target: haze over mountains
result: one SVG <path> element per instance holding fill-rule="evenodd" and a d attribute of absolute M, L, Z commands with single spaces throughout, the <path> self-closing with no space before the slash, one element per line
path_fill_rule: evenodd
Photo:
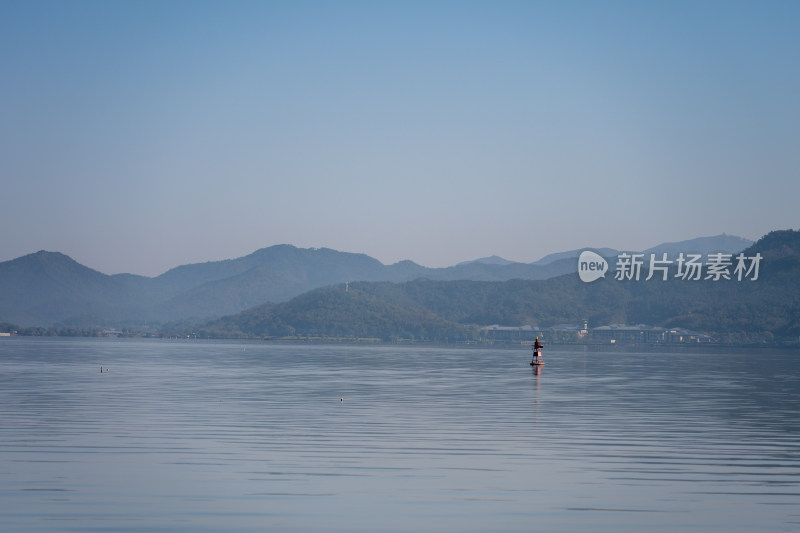
<path fill-rule="evenodd" d="M 279 245 L 262 249 L 241 258 L 179 266 L 153 278 L 128 274 L 106 275 L 80 264 L 62 253 L 41 251 L 0 264 L 0 321 L 25 326 L 138 327 L 174 321 L 199 321 L 235 313 L 269 302 L 283 302 L 313 289 L 345 282 L 405 282 L 421 278 L 439 281 L 468 280 L 472 281 L 543 280 L 574 272 L 580 249 L 549 255 L 533 263 L 511 262 L 495 256 L 443 268 L 427 268 L 408 260 L 386 266 L 368 255 L 340 252 L 326 248 L 302 249 L 289 245 Z M 712 252 L 737 253 L 752 244 L 750 240 L 724 235 L 656 245 L 645 253 Z M 594 249 L 608 258 L 617 254 L 616 249 Z"/>
<path fill-rule="evenodd" d="M 733 271 L 729 277 L 715 281 L 708 271 L 698 279 L 683 277 L 675 261 L 664 276 L 650 277 L 644 272 L 640 279 L 605 279 L 585 284 L 577 275 L 564 275 L 545 280 L 512 280 L 499 282 L 418 280 L 400 283 L 378 282 L 361 282 L 315 289 L 284 303 L 262 305 L 201 325 L 183 325 L 170 330 L 173 334 L 218 337 L 277 338 L 374 338 L 393 342 L 401 339 L 445 342 L 482 340 L 484 326 L 495 324 L 547 328 L 560 324 L 582 324 L 585 320 L 593 327 L 614 324 L 647 324 L 668 329 L 683 328 L 704 332 L 716 341 L 732 344 L 797 344 L 800 333 L 800 231 L 773 231 L 742 252 L 742 258 L 760 257 L 760 269 L 741 278 Z M 731 270 L 738 260 L 732 257 Z"/>

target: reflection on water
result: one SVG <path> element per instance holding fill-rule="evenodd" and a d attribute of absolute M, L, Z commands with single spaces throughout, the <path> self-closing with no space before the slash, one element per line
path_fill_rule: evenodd
<path fill-rule="evenodd" d="M 756 354 L 595 352 L 581 348 L 547 351 L 547 367 L 531 367 L 528 349 L 366 347 L 143 341 L 36 339 L 0 339 L 0 523 L 6 531 L 220 531 L 606 531 L 633 530 L 750 531 L 800 530 L 800 377 L 797 354 L 773 351 Z"/>

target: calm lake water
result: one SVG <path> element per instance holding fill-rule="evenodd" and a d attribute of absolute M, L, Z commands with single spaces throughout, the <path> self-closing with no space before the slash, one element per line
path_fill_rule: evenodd
<path fill-rule="evenodd" d="M 545 350 L 546 365 L 536 375 L 527 348 L 344 346 L 179 341 L 0 338 L 0 529 L 4 531 L 288 531 L 427 531 L 431 532 L 500 531 L 633 531 L 733 532 L 800 531 L 800 353 L 781 351 L 742 353 L 702 350 L 661 353 L 568 348 Z"/>

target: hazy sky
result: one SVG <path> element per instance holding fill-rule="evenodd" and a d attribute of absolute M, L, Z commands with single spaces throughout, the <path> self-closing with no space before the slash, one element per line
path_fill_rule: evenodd
<path fill-rule="evenodd" d="M 387 264 L 406 259 L 434 268 L 493 254 L 528 263 L 552 252 L 590 246 L 629 249 L 726 232 L 755 240 L 769 230 L 800 227 L 800 2 L 424 1 L 373 2 L 26 1 L 0 2 L 0 262 L 39 250 L 60 251 L 101 272 L 156 275 L 180 264 L 238 257 L 277 243 L 366 253 Z"/>

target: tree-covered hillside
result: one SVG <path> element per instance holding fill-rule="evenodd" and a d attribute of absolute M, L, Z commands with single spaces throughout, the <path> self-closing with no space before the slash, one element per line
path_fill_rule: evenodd
<path fill-rule="evenodd" d="M 199 336 L 226 337 L 285 337 L 297 335 L 312 337 L 373 338 L 387 341 L 396 338 L 444 341 L 456 341 L 468 338 L 468 333 L 462 327 L 418 306 L 406 306 L 374 295 L 360 289 L 339 286 L 314 290 L 282 304 L 268 304 L 212 322 L 196 330 Z"/>
<path fill-rule="evenodd" d="M 467 326 L 497 324 L 517 326 L 528 324 L 543 327 L 586 320 L 592 325 L 619 323 L 643 323 L 667 327 L 684 327 L 723 337 L 737 334 L 788 337 L 800 335 L 800 231 L 773 231 L 743 253 L 749 257 L 762 255 L 758 279 L 687 280 L 676 278 L 674 265 L 666 281 L 659 276 L 646 281 L 647 271 L 638 280 L 616 280 L 612 269 L 605 279 L 585 284 L 574 273 L 542 281 L 514 280 L 501 282 L 417 280 L 403 283 L 361 282 L 312 291 L 283 304 L 262 306 L 206 325 L 202 330 L 207 335 L 269 337 L 297 335 L 346 337 L 411 338 L 432 340 L 469 338 L 472 334 Z"/>
<path fill-rule="evenodd" d="M 112 327 L 123 328 L 150 327 L 170 321 L 200 321 L 240 312 L 266 302 L 284 302 L 311 290 L 340 283 L 362 281 L 404 282 L 422 278 L 441 281 L 471 280 L 480 281 L 504 281 L 512 279 L 547 279 L 576 271 L 577 250 L 551 255 L 533 264 L 474 261 L 446 268 L 427 268 L 408 261 L 385 265 L 367 255 L 342 252 L 324 248 L 301 249 L 290 245 L 275 245 L 240 258 L 179 266 L 155 278 L 127 274 L 107 275 L 83 266 L 63 254 L 43 251 L 0 264 L 0 320 L 24 326 L 40 326 L 82 328 Z M 729 250 L 745 241 L 724 236 L 701 238 L 703 246 Z M 690 247 L 697 246 L 698 238 L 684 243 Z M 682 243 L 666 243 L 658 246 L 678 246 Z"/>

